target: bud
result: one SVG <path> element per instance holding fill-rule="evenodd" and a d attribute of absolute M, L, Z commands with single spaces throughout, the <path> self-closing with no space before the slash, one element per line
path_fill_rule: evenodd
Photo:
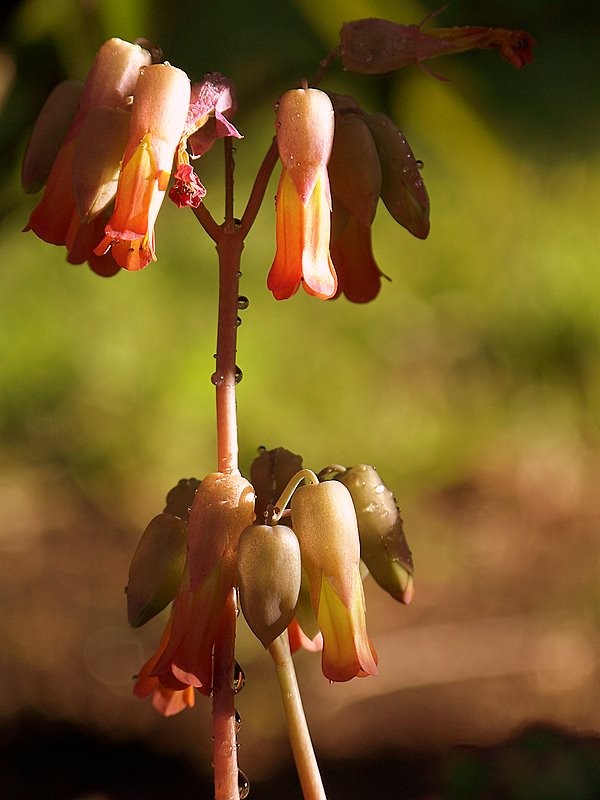
<path fill-rule="evenodd" d="M 367 116 L 367 122 L 379 154 L 382 171 L 381 198 L 392 217 L 415 236 L 422 239 L 427 238 L 430 229 L 429 212 L 429 198 L 415 157 L 402 131 L 397 128 L 391 119 L 382 113 L 374 113 Z"/>
<path fill-rule="evenodd" d="M 328 165 L 328 170 L 334 207 L 339 203 L 364 226 L 370 226 L 374 219 L 382 185 L 382 173 L 378 152 L 368 125 L 361 114 L 359 106 L 352 97 L 332 94 L 330 95 L 335 111 L 335 130 L 332 150 Z M 351 108 L 356 108 L 359 113 L 352 113 Z"/>
<path fill-rule="evenodd" d="M 345 486 L 335 481 L 327 481 L 322 483 L 304 485 L 297 488 L 291 500 L 292 525 L 300 543 L 302 563 L 309 581 L 311 601 L 323 639 L 322 669 L 325 676 L 333 681 L 346 681 L 353 677 L 377 673 L 376 655 L 367 635 L 366 626 L 364 593 L 359 568 L 360 548 L 356 516 L 351 496 Z"/>
<path fill-rule="evenodd" d="M 154 517 L 148 525 L 135 551 L 129 570 L 128 584 L 126 588 L 128 620 L 130 625 L 135 628 L 142 626 L 166 607 L 174 598 L 180 585 L 185 567 L 187 538 L 186 522 L 169 513 L 162 513 Z"/>
<path fill-rule="evenodd" d="M 296 536 L 289 527 L 282 525 L 253 525 L 242 531 L 238 546 L 238 579 L 240 603 L 244 617 L 253 632 L 266 648 L 283 632 L 293 618 L 300 590 L 301 574 L 300 547 Z"/>
<path fill-rule="evenodd" d="M 383 482 L 374 467 L 360 463 L 335 478 L 348 488 L 356 511 L 360 539 L 361 557 L 376 582 L 395 599 L 406 604 L 410 603 L 414 592 L 413 565 L 412 556 L 403 529 L 403 522 L 394 497 L 391 491 Z"/>
<path fill-rule="evenodd" d="M 279 101 L 276 118 L 276 134 L 278 150 L 283 167 L 288 173 L 303 204 L 307 203 L 323 170 L 326 166 L 331 153 L 334 133 L 334 113 L 331 101 L 327 94 L 317 89 L 308 88 L 291 90 L 283 94 Z"/>
<path fill-rule="evenodd" d="M 178 516 L 187 521 L 196 491 L 201 482 L 198 479 L 192 478 L 187 479 L 183 478 L 178 481 L 176 486 L 170 489 L 166 497 L 166 503 L 164 511 Z"/>
<path fill-rule="evenodd" d="M 274 506 L 290 479 L 302 468 L 302 457 L 282 447 L 278 447 L 270 450 L 262 449 L 259 455 L 253 461 L 250 470 L 250 477 L 256 493 L 256 519 L 261 522 L 265 520 L 268 505 Z"/>

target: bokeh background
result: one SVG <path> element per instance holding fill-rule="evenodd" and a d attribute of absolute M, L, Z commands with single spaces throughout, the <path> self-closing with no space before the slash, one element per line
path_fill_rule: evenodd
<path fill-rule="evenodd" d="M 535 61 L 519 72 L 488 50 L 447 57 L 431 64 L 449 80 L 439 82 L 415 67 L 381 78 L 351 76 L 334 64 L 324 87 L 355 95 L 365 107 L 392 115 L 422 161 L 432 206 L 432 232 L 426 241 L 415 240 L 380 208 L 374 227 L 374 250 L 381 268 L 391 279 L 371 305 L 316 301 L 302 294 L 277 304 L 264 286 L 274 251 L 273 181 L 244 255 L 242 290 L 249 299 L 239 337 L 241 467 L 247 473 L 259 446 L 290 448 L 316 470 L 330 463 L 373 463 L 397 495 L 416 562 L 416 595 L 410 607 L 400 607 L 366 579 L 369 626 L 380 657 L 380 676 L 332 686 L 321 676 L 318 657 L 300 652 L 296 662 L 306 710 L 330 797 L 585 800 L 600 797 L 600 234 L 600 101 L 598 41 L 600 14 L 596 2 L 454 0 L 431 24 L 525 28 L 536 38 Z M 212 246 L 191 214 L 164 204 L 157 227 L 158 262 L 140 273 L 103 280 L 22 230 L 38 197 L 25 197 L 19 185 L 20 160 L 35 117 L 49 91 L 64 77 L 83 77 L 104 39 L 146 37 L 162 47 L 165 58 L 197 79 L 210 70 L 226 73 L 238 87 L 237 201 L 240 214 L 252 179 L 273 134 L 273 105 L 281 92 L 314 73 L 345 20 L 375 15 L 415 24 L 438 5 L 397 0 L 293 1 L 25 0 L 4 8 L 0 38 L 0 798 L 58 800 L 211 797 L 209 704 L 165 721 L 131 694 L 131 678 L 155 648 L 162 618 L 135 632 L 127 627 L 123 592 L 130 558 L 142 531 L 179 477 L 201 477 L 215 468 L 213 361 L 216 319 L 216 265 Z M 247 675 L 240 697 L 240 762 L 255 798 L 300 798 L 270 659 L 240 621 L 237 656 Z M 220 219 L 222 167 L 217 147 L 199 164 L 209 208 Z"/>

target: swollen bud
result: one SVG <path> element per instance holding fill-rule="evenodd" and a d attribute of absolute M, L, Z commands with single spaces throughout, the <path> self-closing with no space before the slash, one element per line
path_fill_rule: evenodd
<path fill-rule="evenodd" d="M 154 517 L 148 525 L 135 551 L 129 570 L 128 584 L 126 588 L 128 619 L 130 625 L 135 628 L 142 626 L 160 612 L 174 599 L 182 579 L 186 560 L 187 537 L 186 522 L 179 517 L 166 513 L 161 513 Z"/>
<path fill-rule="evenodd" d="M 360 539 L 361 557 L 376 582 L 395 599 L 406 604 L 410 603 L 414 592 L 413 563 L 412 556 L 403 529 L 403 522 L 394 497 L 391 491 L 383 482 L 374 467 L 362 463 L 335 477 L 350 491 L 356 512 Z"/>
<path fill-rule="evenodd" d="M 422 239 L 427 238 L 430 228 L 429 212 L 430 208 L 429 197 L 416 160 L 406 138 L 389 117 L 379 112 L 368 115 L 366 119 L 379 154 L 382 172 L 381 198 L 388 211 L 395 220 L 415 236 Z"/>
<path fill-rule="evenodd" d="M 284 631 L 293 618 L 300 590 L 301 574 L 300 547 L 294 532 L 285 525 L 253 525 L 242 531 L 238 546 L 238 579 L 240 603 L 244 617 L 253 632 L 266 648 Z"/>

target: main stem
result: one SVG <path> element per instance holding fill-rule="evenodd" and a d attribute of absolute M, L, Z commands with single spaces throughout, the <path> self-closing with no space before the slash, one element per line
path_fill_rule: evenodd
<path fill-rule="evenodd" d="M 225 222 L 220 227 L 216 241 L 219 264 L 219 298 L 215 373 L 213 378 L 216 389 L 217 457 L 219 471 L 230 474 L 239 474 L 236 396 L 236 386 L 238 379 L 236 374 L 237 324 L 240 267 L 243 239 L 233 217 L 233 156 L 229 139 L 225 139 L 226 203 Z M 213 753 L 215 800 L 239 800 L 237 749 L 234 697 L 235 638 L 237 613 L 235 591 L 233 587 L 227 598 L 214 648 L 213 689 Z"/>

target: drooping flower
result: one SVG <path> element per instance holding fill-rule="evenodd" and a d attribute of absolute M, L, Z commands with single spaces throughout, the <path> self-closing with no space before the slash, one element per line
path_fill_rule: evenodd
<path fill-rule="evenodd" d="M 136 86 L 129 127 L 129 137 L 120 172 L 114 210 L 105 228 L 105 236 L 93 251 L 99 256 L 110 250 L 115 261 L 122 267 L 129 270 L 139 270 L 156 258 L 154 225 L 168 187 L 174 158 L 183 133 L 189 105 L 191 89 L 189 79 L 185 72 L 168 64 L 153 64 L 141 70 Z"/>
<path fill-rule="evenodd" d="M 371 227 L 374 220 L 382 187 L 382 167 L 377 149 L 363 111 L 354 98 L 344 95 L 330 94 L 335 112 L 335 130 L 333 146 L 328 168 L 333 204 L 330 253 L 338 279 L 337 297 L 342 293 L 352 302 L 365 303 L 375 298 L 380 290 L 382 273 L 373 256 L 371 240 Z"/>
<path fill-rule="evenodd" d="M 153 693 L 155 706 L 164 713 L 174 713 L 188 704 L 190 686 L 207 695 L 212 691 L 212 665 L 213 649 L 223 615 L 227 598 L 235 583 L 237 563 L 237 544 L 242 531 L 254 521 L 254 491 L 249 482 L 242 477 L 220 473 L 212 473 L 202 480 L 195 493 L 188 522 L 187 563 L 181 584 L 173 603 L 170 619 L 156 653 L 141 670 L 134 691 L 139 697 Z"/>
<path fill-rule="evenodd" d="M 321 483 L 303 485 L 296 489 L 291 502 L 292 525 L 300 543 L 303 567 L 308 578 L 311 604 L 323 637 L 322 668 L 324 675 L 332 681 L 347 681 L 354 677 L 377 674 L 377 656 L 366 631 L 366 614 L 364 592 L 359 568 L 360 546 L 356 516 L 351 496 L 346 487 L 336 481 L 326 481 Z"/>
<path fill-rule="evenodd" d="M 276 254 L 268 276 L 267 285 L 276 299 L 286 299 L 295 294 L 301 284 L 307 293 L 322 299 L 334 297 L 337 287 L 337 279 L 329 253 L 331 198 L 327 168 L 333 142 L 334 124 L 333 108 L 329 96 L 317 89 L 299 89 L 286 92 L 280 99 L 276 122 L 277 143 L 282 166 L 276 199 Z"/>
<path fill-rule="evenodd" d="M 91 151 L 99 173 L 110 176 L 110 181 L 118 173 L 120 156 L 115 159 L 114 150 L 104 147 L 110 137 L 107 129 L 95 130 L 91 140 L 85 135 L 87 119 L 98 109 L 103 108 L 116 113 L 132 95 L 137 82 L 140 69 L 151 62 L 151 55 L 138 45 L 114 38 L 102 44 L 79 96 L 76 83 L 68 82 L 53 92 L 39 115 L 24 158 L 22 180 L 25 191 L 35 191 L 45 183 L 43 196 L 31 215 L 25 230 L 31 230 L 47 243 L 67 246 L 69 263 L 82 263 L 89 259 L 91 268 L 100 274 L 112 274 L 119 268 L 110 257 L 94 256 L 93 250 L 102 235 L 100 228 L 106 220 L 96 221 L 103 210 L 87 208 L 82 215 L 76 195 L 74 176 L 77 154 Z M 107 152 L 112 153 L 108 161 L 103 160 Z"/>

